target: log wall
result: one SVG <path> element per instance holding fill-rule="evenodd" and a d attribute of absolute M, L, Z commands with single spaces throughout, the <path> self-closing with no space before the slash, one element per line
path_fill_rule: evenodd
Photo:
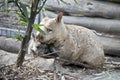
<path fill-rule="evenodd" d="M 63 0 L 68 3 L 66 4 L 62 3 L 57 0 L 47 0 L 47 2 L 45 6 L 46 10 L 45 13 L 47 16 L 52 18 L 53 17 L 57 16 L 57 13 L 61 11 L 64 13 L 63 19 L 66 24 L 71 24 L 83 26 L 90 29 L 95 30 L 97 34 L 102 42 L 104 47 L 105 54 L 112 55 L 120 56 L 120 0 L 77 0 L 77 4 L 73 1 L 75 0 Z"/>

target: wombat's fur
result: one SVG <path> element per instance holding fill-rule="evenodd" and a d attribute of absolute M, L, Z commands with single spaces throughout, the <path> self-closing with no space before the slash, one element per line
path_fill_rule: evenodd
<path fill-rule="evenodd" d="M 59 13 L 57 17 L 52 19 L 46 17 L 44 18 L 43 19 L 41 23 L 44 24 L 44 27 L 40 27 L 45 33 L 45 35 L 42 35 L 42 34 L 38 32 L 37 35 L 39 35 L 40 42 L 47 44 L 52 44 L 50 43 L 54 44 L 55 47 L 60 50 L 59 56 L 62 60 L 63 59 L 69 60 L 69 62 L 74 62 L 79 64 L 81 61 L 84 65 L 85 64 L 91 67 L 91 68 L 95 68 L 100 67 L 103 65 L 104 61 L 104 53 L 102 45 L 100 41 L 96 35 L 95 35 L 93 31 L 83 27 L 74 25 L 65 25 L 62 19 L 62 13 Z"/>

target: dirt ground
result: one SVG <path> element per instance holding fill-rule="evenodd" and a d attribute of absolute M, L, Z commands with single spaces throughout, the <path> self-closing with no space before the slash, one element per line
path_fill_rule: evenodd
<path fill-rule="evenodd" d="M 120 78 L 120 65 L 118 61 L 120 60 L 120 58 L 108 57 L 106 57 L 106 62 L 103 68 L 99 69 L 90 69 L 82 68 L 78 66 L 73 65 L 65 66 L 60 65 L 58 61 L 54 61 L 56 60 L 53 58 L 47 59 L 39 57 L 34 58 L 34 57 L 30 55 L 26 55 L 25 62 L 24 60 L 23 66 L 22 66 L 18 68 L 15 67 L 15 62 L 17 58 L 17 54 L 10 53 L 2 50 L 0 50 L 0 80 L 119 80 Z"/>

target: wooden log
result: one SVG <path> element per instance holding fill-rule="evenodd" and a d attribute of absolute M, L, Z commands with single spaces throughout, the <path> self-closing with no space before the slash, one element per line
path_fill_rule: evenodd
<path fill-rule="evenodd" d="M 83 26 L 87 28 L 95 30 L 99 32 L 108 33 L 109 34 L 120 35 L 120 20 L 114 20 L 110 19 L 98 18 L 85 17 L 81 17 L 67 16 L 63 16 L 63 19 L 66 24 L 73 24 Z M 47 16 L 52 18 L 58 15 L 53 12 L 47 11 L 45 12 Z M 119 37 L 120 39 L 120 36 Z"/>
<path fill-rule="evenodd" d="M 68 3 L 70 4 L 67 5 L 61 2 L 58 3 L 58 0 L 47 0 L 47 2 L 45 6 L 46 9 L 56 11 L 61 11 L 66 13 L 72 15 L 72 14 L 78 16 L 95 16 L 109 18 L 120 18 L 120 5 L 115 3 L 107 2 L 103 1 L 91 0 L 77 0 L 77 4 L 73 1 L 75 0 L 63 0 Z"/>
<path fill-rule="evenodd" d="M 21 42 L 16 39 L 3 37 L 0 37 L 0 49 L 4 50 L 9 52 L 18 53 L 19 49 L 20 51 Z"/>
<path fill-rule="evenodd" d="M 114 38 L 112 38 L 100 36 L 99 37 L 103 44 L 105 54 L 108 55 L 119 56 L 120 58 L 120 39 Z"/>
<path fill-rule="evenodd" d="M 120 58 L 120 39 L 106 37 L 98 35 L 97 35 L 100 39 L 102 41 L 105 53 L 107 55 L 119 56 Z M 15 39 L 3 37 L 0 37 L 0 49 L 10 52 L 14 53 L 18 53 L 19 49 L 20 51 L 21 42 Z"/>
<path fill-rule="evenodd" d="M 118 2 L 119 4 L 120 0 L 100 0 L 102 1 L 106 1 L 117 2 Z"/>

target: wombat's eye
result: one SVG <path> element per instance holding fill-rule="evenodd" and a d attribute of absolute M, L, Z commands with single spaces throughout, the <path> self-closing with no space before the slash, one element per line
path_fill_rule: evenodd
<path fill-rule="evenodd" d="M 47 27 L 47 32 L 51 32 L 53 30 L 48 28 Z"/>

